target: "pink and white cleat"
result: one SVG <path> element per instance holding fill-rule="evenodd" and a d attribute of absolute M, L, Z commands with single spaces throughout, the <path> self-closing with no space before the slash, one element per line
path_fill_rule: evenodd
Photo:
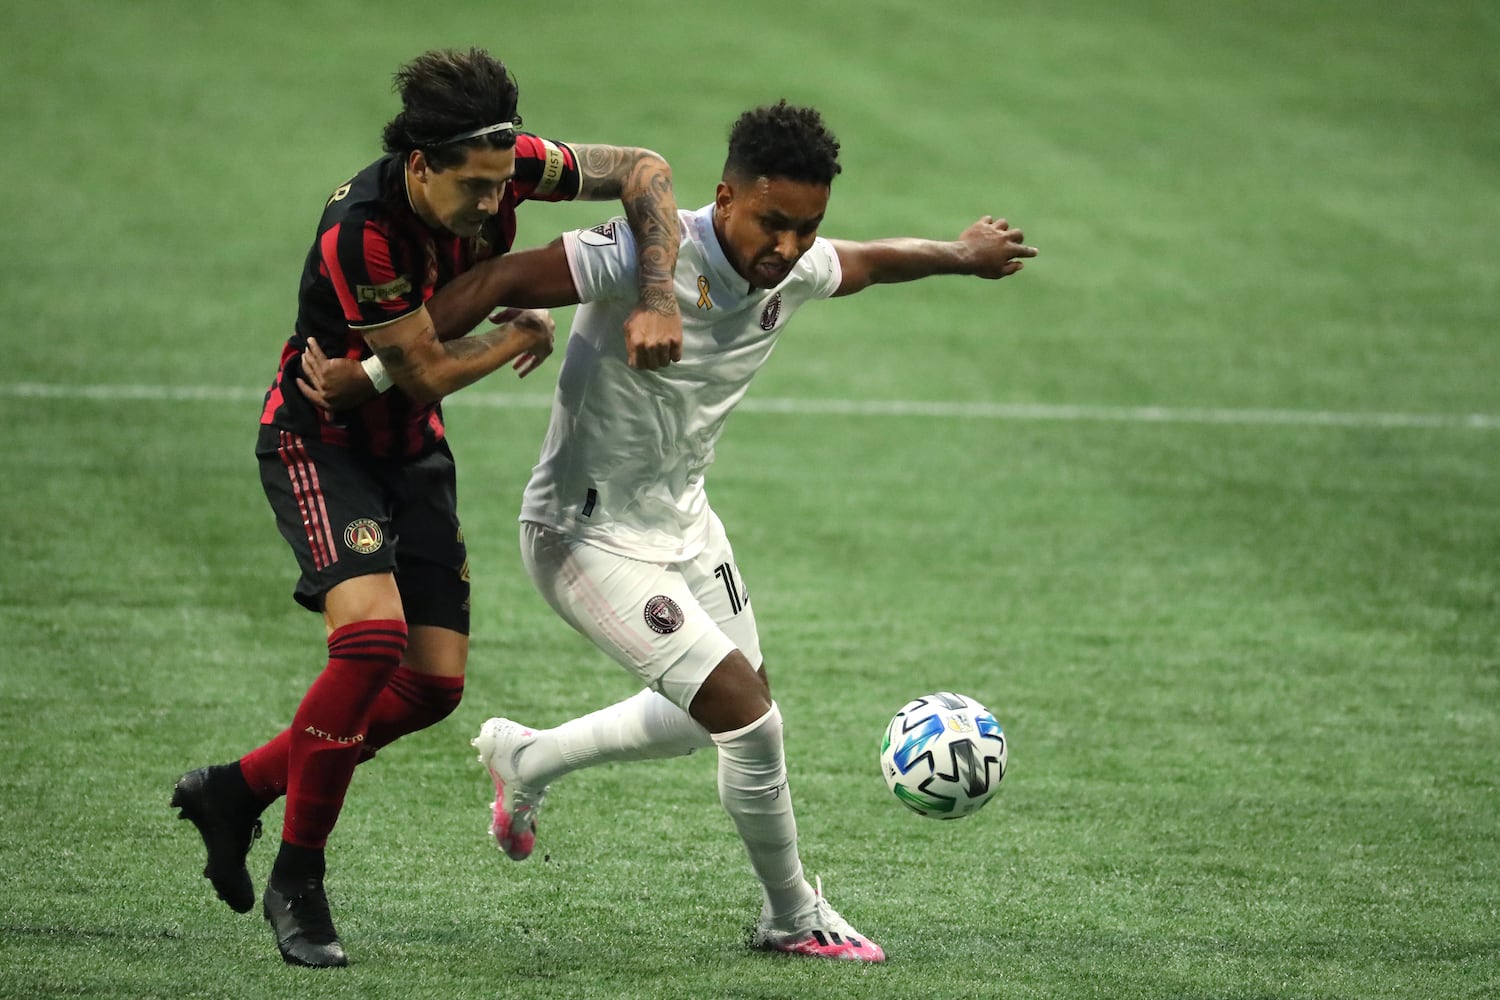
<path fill-rule="evenodd" d="M 820 878 L 816 881 L 816 898 L 814 907 L 798 921 L 793 929 L 787 930 L 772 927 L 769 915 L 763 914 L 752 938 L 752 946 L 764 950 L 832 959 L 879 963 L 885 960 L 883 949 L 853 928 L 825 901 Z"/>
<path fill-rule="evenodd" d="M 536 819 L 548 788 L 530 789 L 522 784 L 516 770 L 516 757 L 537 735 L 535 731 L 505 718 L 492 718 L 484 723 L 479 734 L 470 744 L 479 751 L 478 760 L 486 766 L 494 784 L 496 794 L 490 831 L 500 849 L 512 860 L 520 861 L 529 857 L 534 849 Z"/>

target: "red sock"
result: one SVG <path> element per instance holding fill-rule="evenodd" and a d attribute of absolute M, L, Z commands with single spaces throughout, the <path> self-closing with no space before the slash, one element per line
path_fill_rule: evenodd
<path fill-rule="evenodd" d="M 282 840 L 301 847 L 323 848 L 336 821 L 363 744 L 372 707 L 399 664 L 406 645 L 407 627 L 401 620 L 372 620 L 344 626 L 329 636 L 329 662 L 299 705 L 288 734 L 287 796 Z"/>
<path fill-rule="evenodd" d="M 460 702 L 464 686 L 464 677 L 447 677 L 419 673 L 402 664 L 379 695 L 371 713 L 359 762 L 371 759 L 376 751 L 405 735 L 429 727 L 451 714 Z M 240 758 L 242 772 L 253 793 L 264 803 L 268 804 L 286 793 L 291 732 L 288 728 L 262 746 Z"/>
<path fill-rule="evenodd" d="M 267 743 L 240 758 L 241 769 L 247 783 L 256 796 L 268 804 L 286 793 L 291 733 L 290 729 L 285 729 Z"/>
<path fill-rule="evenodd" d="M 381 693 L 371 713 L 364 743 L 364 759 L 369 759 L 375 751 L 410 733 L 429 727 L 447 717 L 460 703 L 464 685 L 464 677 L 448 677 L 419 673 L 403 665 L 397 670 Z"/>

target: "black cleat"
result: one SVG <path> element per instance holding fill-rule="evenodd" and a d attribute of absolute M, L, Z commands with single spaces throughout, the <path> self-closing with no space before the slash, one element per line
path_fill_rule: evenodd
<path fill-rule="evenodd" d="M 254 906 L 254 889 L 246 864 L 246 858 L 255 840 L 261 836 L 262 826 L 253 797 L 243 782 L 234 763 L 200 768 L 182 775 L 174 789 L 170 805 L 180 809 L 179 818 L 193 821 L 207 849 L 207 861 L 203 874 L 212 884 L 219 898 L 237 912 L 249 912 Z"/>
<path fill-rule="evenodd" d="M 273 884 L 268 884 L 263 897 L 263 912 L 276 937 L 278 949 L 286 963 L 319 968 L 347 966 L 348 960 L 333 924 L 321 879 L 311 878 L 290 884 L 288 893 L 281 891 Z"/>

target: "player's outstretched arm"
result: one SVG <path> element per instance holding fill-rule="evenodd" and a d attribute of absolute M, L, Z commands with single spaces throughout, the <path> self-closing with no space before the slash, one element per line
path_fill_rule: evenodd
<path fill-rule="evenodd" d="M 1022 270 L 1022 259 L 1037 256 L 1036 248 L 1025 245 L 1023 231 L 1010 227 L 1006 220 L 984 216 L 966 229 L 956 241 L 939 241 L 914 238 L 895 238 L 862 243 L 831 240 L 839 258 L 843 279 L 836 296 L 853 294 L 876 284 L 904 282 L 942 274 L 970 275 L 988 279 L 998 279 Z"/>
<path fill-rule="evenodd" d="M 579 160 L 582 179 L 578 198 L 584 200 L 620 200 L 637 245 L 639 300 L 625 324 L 627 362 L 633 367 L 652 370 L 681 359 L 681 320 L 672 283 L 680 239 L 680 229 L 669 164 L 656 153 L 644 149 L 593 144 L 570 144 Z"/>

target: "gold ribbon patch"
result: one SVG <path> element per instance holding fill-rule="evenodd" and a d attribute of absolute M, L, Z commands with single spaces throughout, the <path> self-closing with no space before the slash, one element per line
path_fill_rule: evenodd
<path fill-rule="evenodd" d="M 709 298 L 710 284 L 708 278 L 701 274 L 697 279 L 697 285 L 700 292 L 697 302 L 697 307 L 701 309 L 710 310 L 713 308 L 713 304 Z"/>

